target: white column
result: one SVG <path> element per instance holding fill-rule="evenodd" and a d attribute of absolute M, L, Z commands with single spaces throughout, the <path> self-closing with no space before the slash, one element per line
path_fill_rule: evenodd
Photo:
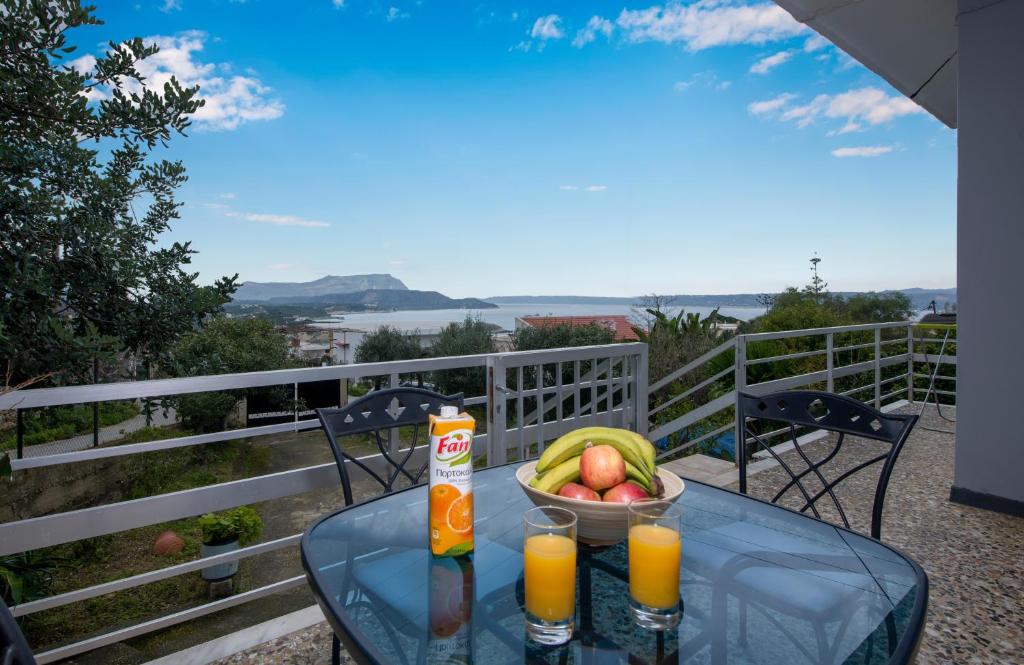
<path fill-rule="evenodd" d="M 959 0 L 958 33 L 958 345 L 957 436 L 953 500 L 1012 513 L 1024 513 L 1024 349 L 1019 340 L 1024 329 L 1024 35 L 1024 1 Z"/>

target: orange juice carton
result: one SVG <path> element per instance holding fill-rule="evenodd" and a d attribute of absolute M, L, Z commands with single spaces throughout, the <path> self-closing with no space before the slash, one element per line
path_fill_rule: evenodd
<path fill-rule="evenodd" d="M 429 532 L 431 551 L 434 556 L 459 556 L 473 551 L 472 443 L 475 426 L 474 418 L 452 406 L 442 406 L 439 415 L 429 415 Z"/>
<path fill-rule="evenodd" d="M 474 596 L 474 573 L 472 561 L 467 557 L 430 558 L 429 587 L 429 633 L 426 660 L 427 665 L 458 665 L 472 662 L 472 612 Z"/>

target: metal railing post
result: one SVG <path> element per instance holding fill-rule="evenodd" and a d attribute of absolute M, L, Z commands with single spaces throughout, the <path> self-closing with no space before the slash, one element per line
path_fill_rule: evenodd
<path fill-rule="evenodd" d="M 827 355 L 826 362 L 826 373 L 827 371 L 826 388 L 827 392 L 832 393 L 834 392 L 834 379 L 833 375 L 834 365 L 834 333 L 830 332 L 826 334 L 826 351 Z"/>
<path fill-rule="evenodd" d="M 486 367 L 487 427 L 487 466 L 493 466 L 507 463 L 507 449 L 504 441 L 506 428 L 506 371 L 502 355 L 493 355 L 488 357 Z"/>
<path fill-rule="evenodd" d="M 646 344 L 637 355 L 634 378 L 636 384 L 634 416 L 635 417 L 634 426 L 635 431 L 646 438 L 650 427 L 648 411 L 649 407 L 649 371 L 648 348 Z"/>
<path fill-rule="evenodd" d="M 914 351 L 913 324 L 907 324 L 907 350 L 908 356 L 907 379 L 907 399 L 909 403 L 914 404 Z"/>
<path fill-rule="evenodd" d="M 400 447 L 400 428 L 393 428 L 388 429 L 388 444 L 389 450 L 392 454 L 397 453 Z M 389 388 L 398 388 L 400 383 L 398 373 L 392 373 L 389 377 Z"/>
<path fill-rule="evenodd" d="M 99 402 L 92 402 L 93 430 L 92 436 L 93 440 L 93 447 L 99 447 Z M 93 368 L 93 380 L 94 384 L 98 383 L 99 368 L 98 359 L 94 357 Z"/>
<path fill-rule="evenodd" d="M 19 459 L 23 458 L 24 452 L 24 438 L 25 432 L 24 413 L 24 409 L 16 409 L 16 431 L 17 453 L 17 458 Z"/>
<path fill-rule="evenodd" d="M 735 464 L 739 464 L 740 456 L 746 455 L 744 424 L 738 416 L 740 411 L 739 406 L 740 394 L 746 387 L 747 383 L 746 368 L 747 344 L 745 335 L 738 335 L 736 339 L 734 379 L 736 399 L 734 409 L 735 433 Z"/>
<path fill-rule="evenodd" d="M 881 407 L 881 394 L 881 328 L 877 326 L 874 330 L 874 405 L 877 410 Z"/>

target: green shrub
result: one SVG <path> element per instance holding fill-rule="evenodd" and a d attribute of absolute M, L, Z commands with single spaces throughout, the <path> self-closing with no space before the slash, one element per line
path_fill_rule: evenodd
<path fill-rule="evenodd" d="M 208 513 L 199 518 L 199 525 L 202 535 L 202 541 L 207 544 L 225 541 L 237 538 L 242 546 L 252 543 L 257 539 L 262 531 L 263 525 L 262 520 L 256 511 L 249 507 L 243 506 L 219 513 Z"/>
<path fill-rule="evenodd" d="M 35 445 L 91 433 L 93 429 L 93 407 L 89 404 L 74 405 L 25 410 L 22 416 L 25 429 L 24 445 Z M 98 427 L 115 425 L 138 415 L 139 411 L 135 404 L 130 401 L 100 403 L 98 411 Z M 12 428 L 0 434 L 0 450 L 17 447 L 16 431 Z"/>
<path fill-rule="evenodd" d="M 17 604 L 38 599 L 48 595 L 54 571 L 66 562 L 63 558 L 43 551 L 31 551 L 22 553 L 0 557 L 0 596 L 6 604 Z"/>

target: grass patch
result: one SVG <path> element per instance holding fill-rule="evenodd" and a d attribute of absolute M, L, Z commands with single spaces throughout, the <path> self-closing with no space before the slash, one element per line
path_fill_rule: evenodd
<path fill-rule="evenodd" d="M 63 593 L 192 560 L 198 557 L 201 540 L 198 516 L 54 547 L 43 551 L 66 562 L 53 573 L 49 595 Z M 136 588 L 101 596 L 26 617 L 21 626 L 36 649 L 79 639 L 206 602 L 207 585 L 196 571 Z M 129 456 L 125 461 L 122 475 L 126 480 L 125 499 L 134 499 L 264 474 L 269 462 L 270 448 L 241 440 Z M 185 542 L 185 548 L 177 555 L 157 556 L 151 550 L 158 534 L 173 529 Z M 188 434 L 177 428 L 147 428 L 126 437 L 141 440 L 153 440 Z M 236 578 L 237 590 L 242 591 L 250 587 L 250 562 L 242 561 Z"/>

